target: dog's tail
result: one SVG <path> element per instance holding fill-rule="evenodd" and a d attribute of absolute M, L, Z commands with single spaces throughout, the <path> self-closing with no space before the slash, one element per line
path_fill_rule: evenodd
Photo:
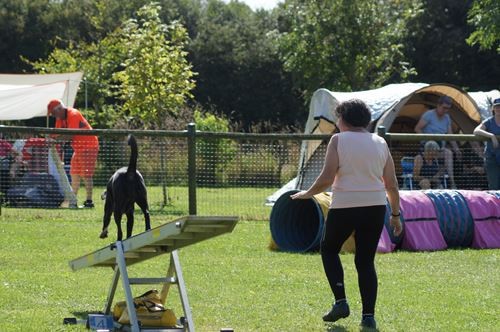
<path fill-rule="evenodd" d="M 131 148 L 131 153 L 128 167 L 127 171 L 127 175 L 135 175 L 137 167 L 138 152 L 137 143 L 135 138 L 131 133 L 128 137 L 128 144 Z"/>

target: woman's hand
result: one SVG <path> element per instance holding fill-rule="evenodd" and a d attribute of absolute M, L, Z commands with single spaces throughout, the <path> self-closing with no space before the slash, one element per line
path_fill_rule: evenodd
<path fill-rule="evenodd" d="M 300 191 L 296 193 L 291 195 L 290 196 L 291 199 L 308 199 L 313 197 L 313 195 L 308 193 L 307 191 Z"/>
<path fill-rule="evenodd" d="M 394 236 L 399 236 L 402 232 L 403 228 L 402 224 L 400 220 L 400 216 L 395 216 L 391 215 L 390 221 L 390 225 L 392 226 L 394 230 L 393 231 Z"/>

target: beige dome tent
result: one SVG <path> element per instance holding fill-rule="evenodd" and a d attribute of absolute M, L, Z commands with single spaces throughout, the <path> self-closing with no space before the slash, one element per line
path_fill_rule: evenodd
<path fill-rule="evenodd" d="M 333 92 L 326 89 L 319 89 L 313 94 L 310 104 L 310 110 L 305 130 L 305 134 L 330 134 L 336 132 L 336 117 L 333 111 L 338 104 L 346 100 L 357 98 L 365 101 L 372 111 L 372 121 L 369 128 L 373 133 L 380 126 L 384 126 L 388 132 L 414 133 L 414 127 L 423 113 L 429 109 L 434 108 L 440 96 L 447 95 L 452 98 L 454 106 L 450 112 L 453 124 L 453 128 L 456 133 L 472 134 L 473 130 L 482 119 L 475 101 L 468 93 L 458 87 L 448 84 L 403 83 L 388 85 L 377 89 L 353 92 Z M 315 141 L 304 141 L 302 145 L 298 176 L 296 183 L 296 188 L 301 189 L 308 188 L 314 180 L 322 167 L 327 142 Z"/>
<path fill-rule="evenodd" d="M 431 84 L 415 91 L 403 98 L 393 106 L 384 112 L 380 118 L 373 122 L 371 128 L 374 129 L 384 125 L 388 132 L 398 132 L 402 133 L 411 132 L 424 112 L 435 107 L 440 96 L 447 95 L 453 100 L 453 106 L 449 113 L 453 124 L 453 131 L 457 133 L 472 134 L 473 130 L 481 121 L 481 116 L 478 110 L 478 106 L 474 100 L 469 94 L 458 87 L 447 84 Z"/>
<path fill-rule="evenodd" d="M 353 92 L 334 92 L 324 88 L 316 90 L 311 99 L 308 118 L 304 134 L 332 134 L 337 131 L 336 118 L 333 111 L 340 102 L 354 98 L 358 98 L 366 102 L 372 112 L 372 121 L 369 129 L 374 132 L 377 127 L 383 125 L 388 132 L 414 133 L 414 127 L 422 114 L 427 110 L 435 107 L 439 96 L 448 94 L 453 100 L 454 108 L 450 112 L 455 132 L 460 133 L 471 134 L 474 128 L 478 123 L 491 115 L 491 100 L 500 97 L 500 92 L 496 90 L 485 92 L 474 92 L 468 93 L 458 87 L 448 84 L 404 83 L 388 85 L 377 89 Z M 271 205 L 284 192 L 294 189 L 304 189 L 309 187 L 321 170 L 327 143 L 316 140 L 307 140 L 302 143 L 298 172 L 298 176 L 266 199 L 266 204 Z"/>

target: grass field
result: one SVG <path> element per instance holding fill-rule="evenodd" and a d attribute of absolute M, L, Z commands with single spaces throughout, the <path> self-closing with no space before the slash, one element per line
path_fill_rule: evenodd
<path fill-rule="evenodd" d="M 242 220 L 231 233 L 182 249 L 179 253 L 196 329 L 200 331 L 218 331 L 223 327 L 232 327 L 236 331 L 359 331 L 360 305 L 353 254 L 342 255 L 352 315 L 336 324 L 325 325 L 320 317 L 331 305 L 331 294 L 323 271 L 319 254 L 293 254 L 268 251 L 267 246 L 270 238 L 268 220 Z M 92 268 L 73 273 L 67 264 L 71 260 L 108 244 L 115 238 L 115 225 L 111 226 L 109 241 L 99 239 L 103 204 L 98 200 L 95 210 L 51 210 L 2 208 L 0 219 L 0 331 L 85 331 L 84 326 L 63 326 L 63 317 L 84 317 L 86 313 L 103 309 L 112 275 L 110 268 Z M 428 253 L 399 252 L 376 256 L 379 279 L 379 294 L 377 306 L 377 320 L 380 331 L 500 331 L 498 316 L 500 309 L 500 285 L 499 250 L 480 250 L 465 249 Z M 165 274 L 169 256 L 164 255 L 133 266 L 129 271 L 131 277 L 156 277 Z M 180 216 L 184 209 L 167 207 L 163 212 L 153 210 L 153 227 Z M 176 292 L 172 292 L 166 304 L 180 316 L 182 312 Z M 221 215 L 244 214 L 246 202 L 236 208 L 228 205 Z M 139 295 L 152 286 L 133 286 L 134 295 Z M 142 216 L 137 212 L 136 232 L 143 230 Z M 120 285 L 115 300 L 124 300 Z M 209 206 L 217 202 L 204 201 Z"/>

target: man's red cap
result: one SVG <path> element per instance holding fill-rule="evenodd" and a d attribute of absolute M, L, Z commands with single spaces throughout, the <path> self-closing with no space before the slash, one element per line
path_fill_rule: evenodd
<path fill-rule="evenodd" d="M 58 106 L 63 104 L 61 100 L 57 99 L 53 99 L 48 103 L 47 110 L 48 108 L 48 113 L 51 114 L 54 109 Z"/>

